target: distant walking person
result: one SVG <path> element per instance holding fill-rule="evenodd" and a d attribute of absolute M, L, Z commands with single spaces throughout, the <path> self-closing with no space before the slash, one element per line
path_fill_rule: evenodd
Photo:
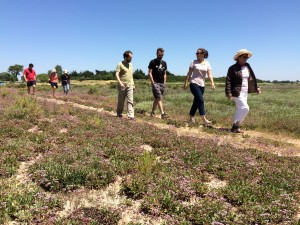
<path fill-rule="evenodd" d="M 234 57 L 234 60 L 237 61 L 235 64 L 229 67 L 227 75 L 226 80 L 225 92 L 228 99 L 234 99 L 236 106 L 236 112 L 235 112 L 233 125 L 230 132 L 237 133 L 244 133 L 240 129 L 240 124 L 243 122 L 249 111 L 249 107 L 247 101 L 248 93 L 261 93 L 260 88 L 258 88 L 256 78 L 254 73 L 249 63 L 246 63 L 247 59 L 251 57 L 252 53 L 245 49 L 240 49 Z"/>
<path fill-rule="evenodd" d="M 162 59 L 164 55 L 164 49 L 162 48 L 158 48 L 156 53 L 157 57 L 157 58 L 150 61 L 148 68 L 149 69 L 148 73 L 151 83 L 152 87 L 152 91 L 154 98 L 151 114 L 150 114 L 152 118 L 153 116 L 154 118 L 157 105 L 159 109 L 161 114 L 161 119 L 167 118 L 167 114 L 164 112 L 163 105 L 162 101 L 165 88 L 167 75 L 166 76 L 167 67 L 167 63 L 163 60 Z"/>
<path fill-rule="evenodd" d="M 28 68 L 25 69 L 23 73 L 25 81 L 27 84 L 27 90 L 28 94 L 30 94 L 30 90 L 32 86 L 32 94 L 35 95 L 36 89 L 36 73 L 33 69 L 34 65 L 31 63 L 30 63 Z"/>
<path fill-rule="evenodd" d="M 63 88 L 64 94 L 64 95 L 68 95 L 68 93 L 70 89 L 70 77 L 67 70 L 64 70 L 62 75 L 61 78 Z"/>
<path fill-rule="evenodd" d="M 56 97 L 55 92 L 56 94 L 56 90 L 58 87 L 58 77 L 57 73 L 55 69 L 52 69 L 52 70 L 49 76 L 49 81 L 51 85 L 52 89 L 52 94 L 54 99 Z"/>
<path fill-rule="evenodd" d="M 117 111 L 117 115 L 118 117 L 122 117 L 123 110 L 124 106 L 125 98 L 127 98 L 127 111 L 128 119 L 132 119 L 133 120 L 135 119 L 134 114 L 133 93 L 133 92 L 135 88 L 133 78 L 133 70 L 131 62 L 132 60 L 132 52 L 128 50 L 124 52 L 123 56 L 124 60 L 122 62 L 118 63 L 116 70 L 116 76 L 118 83 L 118 98 Z"/>
<path fill-rule="evenodd" d="M 203 97 L 205 89 L 205 78 L 207 73 L 211 83 L 211 87 L 214 91 L 215 87 L 210 63 L 206 60 L 204 60 L 208 58 L 208 51 L 203 48 L 198 48 L 196 54 L 197 59 L 192 61 L 189 67 L 189 71 L 188 71 L 184 85 L 184 89 L 187 89 L 188 83 L 189 82 L 190 91 L 194 96 L 193 103 L 189 113 L 190 117 L 190 122 L 195 124 L 195 115 L 198 108 L 199 112 L 204 124 L 207 125 L 211 123 L 206 117 L 204 102 L 204 97 Z"/>

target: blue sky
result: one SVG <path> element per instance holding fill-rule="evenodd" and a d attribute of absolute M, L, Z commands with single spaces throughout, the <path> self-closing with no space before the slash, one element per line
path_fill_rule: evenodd
<path fill-rule="evenodd" d="M 164 58 L 167 62 L 169 71 L 178 75 L 186 75 L 190 63 L 195 57 L 196 48 L 205 47 L 209 52 L 208 60 L 212 66 L 213 75 L 217 77 L 226 76 L 228 67 L 234 63 L 233 56 L 239 49 L 246 48 L 254 54 L 249 61 L 257 77 L 264 80 L 300 80 L 300 67 L 295 66 L 300 63 L 300 0 L 254 0 L 248 1 L 226 0 L 189 0 L 185 1 L 169 0 L 130 0 L 126 1 L 108 0 L 0 0 L 1 13 L 0 18 L 0 72 L 6 71 L 10 65 L 19 64 L 26 66 L 32 62 L 37 73 L 43 73 L 57 65 L 61 65 L 64 69 L 81 71 L 86 70 L 114 70 L 118 62 L 122 60 L 122 53 L 128 49 L 133 51 L 133 69 L 141 69 L 146 73 L 149 61 L 155 57 L 157 47 L 162 47 L 166 50 Z"/>

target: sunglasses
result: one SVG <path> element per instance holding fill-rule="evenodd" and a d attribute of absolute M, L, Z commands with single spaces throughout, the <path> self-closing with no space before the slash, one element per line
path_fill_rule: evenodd
<path fill-rule="evenodd" d="M 250 58 L 246 55 L 242 56 L 243 59 L 247 59 Z"/>
<path fill-rule="evenodd" d="M 201 53 L 196 53 L 196 55 L 205 54 L 203 52 Z"/>

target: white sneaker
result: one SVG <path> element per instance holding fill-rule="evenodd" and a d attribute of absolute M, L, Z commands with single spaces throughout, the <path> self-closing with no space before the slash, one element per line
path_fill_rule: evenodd
<path fill-rule="evenodd" d="M 194 117 L 190 116 L 190 118 L 189 122 L 193 124 L 197 123 L 196 122 Z"/>
<path fill-rule="evenodd" d="M 204 125 L 208 125 L 212 124 L 212 121 L 206 120 L 205 119 Z"/>

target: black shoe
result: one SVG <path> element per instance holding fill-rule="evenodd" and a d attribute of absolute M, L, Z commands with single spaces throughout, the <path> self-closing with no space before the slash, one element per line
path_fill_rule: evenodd
<path fill-rule="evenodd" d="M 168 116 L 166 113 L 162 113 L 164 114 L 161 114 L 161 119 L 165 119 L 169 117 Z"/>
<path fill-rule="evenodd" d="M 241 131 L 239 126 L 233 125 L 231 129 L 231 132 L 234 133 L 243 133 L 245 132 Z"/>
<path fill-rule="evenodd" d="M 117 117 L 122 118 L 124 116 L 121 114 L 117 114 Z"/>

